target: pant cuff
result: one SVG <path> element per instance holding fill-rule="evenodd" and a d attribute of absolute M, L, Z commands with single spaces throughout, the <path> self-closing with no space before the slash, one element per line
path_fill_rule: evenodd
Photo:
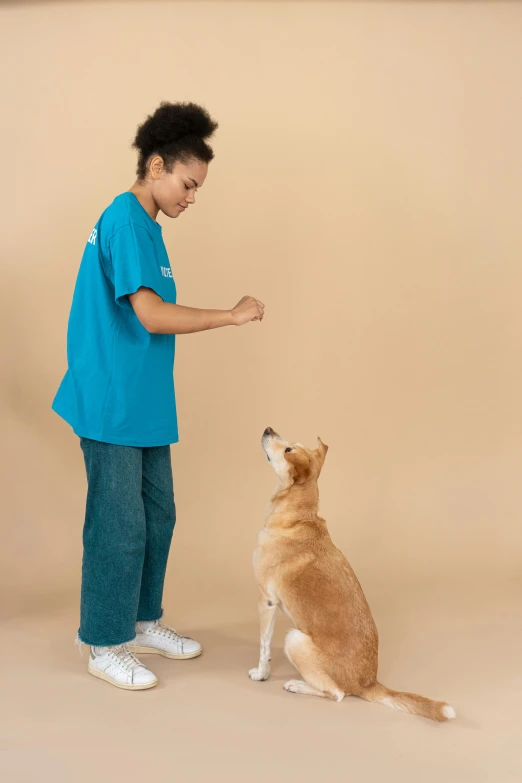
<path fill-rule="evenodd" d="M 123 640 L 109 641 L 88 640 L 88 638 L 82 635 L 80 631 L 78 631 L 76 639 L 75 644 L 79 645 L 84 644 L 93 647 L 111 647 L 118 646 L 131 643 L 136 637 L 135 630 L 131 636 Z"/>
<path fill-rule="evenodd" d="M 161 609 L 159 616 L 150 617 L 146 616 L 139 616 L 136 622 L 156 622 L 162 618 L 163 616 L 163 609 Z"/>

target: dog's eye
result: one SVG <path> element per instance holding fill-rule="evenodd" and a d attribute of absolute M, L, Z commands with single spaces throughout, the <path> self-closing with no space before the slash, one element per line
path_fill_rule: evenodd
<path fill-rule="evenodd" d="M 267 454 L 267 458 L 270 463 L 270 458 Z"/>
<path fill-rule="evenodd" d="M 292 451 L 292 448 L 289 447 L 285 449 L 285 453 L 288 453 Z"/>

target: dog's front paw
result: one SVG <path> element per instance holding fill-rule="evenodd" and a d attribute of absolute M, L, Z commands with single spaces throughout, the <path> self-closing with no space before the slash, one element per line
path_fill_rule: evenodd
<path fill-rule="evenodd" d="M 250 670 L 249 675 L 250 679 L 256 681 L 263 681 L 267 680 L 270 674 L 270 668 L 262 668 L 258 667 Z"/>

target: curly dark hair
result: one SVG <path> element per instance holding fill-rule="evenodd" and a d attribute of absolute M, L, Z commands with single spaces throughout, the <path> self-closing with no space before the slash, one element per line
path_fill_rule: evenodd
<path fill-rule="evenodd" d="M 146 177 L 148 161 L 152 155 L 158 155 L 163 158 L 167 171 L 171 171 L 176 161 L 185 162 L 192 158 L 208 163 L 213 159 L 214 153 L 205 140 L 212 136 L 218 125 L 204 108 L 192 102 L 180 102 L 176 103 L 162 102 L 155 112 L 151 115 L 139 126 L 132 146 L 139 151 L 137 170 L 138 179 L 142 180 Z"/>

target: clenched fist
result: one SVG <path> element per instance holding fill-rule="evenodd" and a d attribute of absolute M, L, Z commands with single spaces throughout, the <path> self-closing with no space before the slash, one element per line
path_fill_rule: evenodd
<path fill-rule="evenodd" d="M 264 316 L 264 304 L 253 297 L 245 295 L 231 311 L 234 325 L 240 326 L 252 321 L 261 321 Z"/>

